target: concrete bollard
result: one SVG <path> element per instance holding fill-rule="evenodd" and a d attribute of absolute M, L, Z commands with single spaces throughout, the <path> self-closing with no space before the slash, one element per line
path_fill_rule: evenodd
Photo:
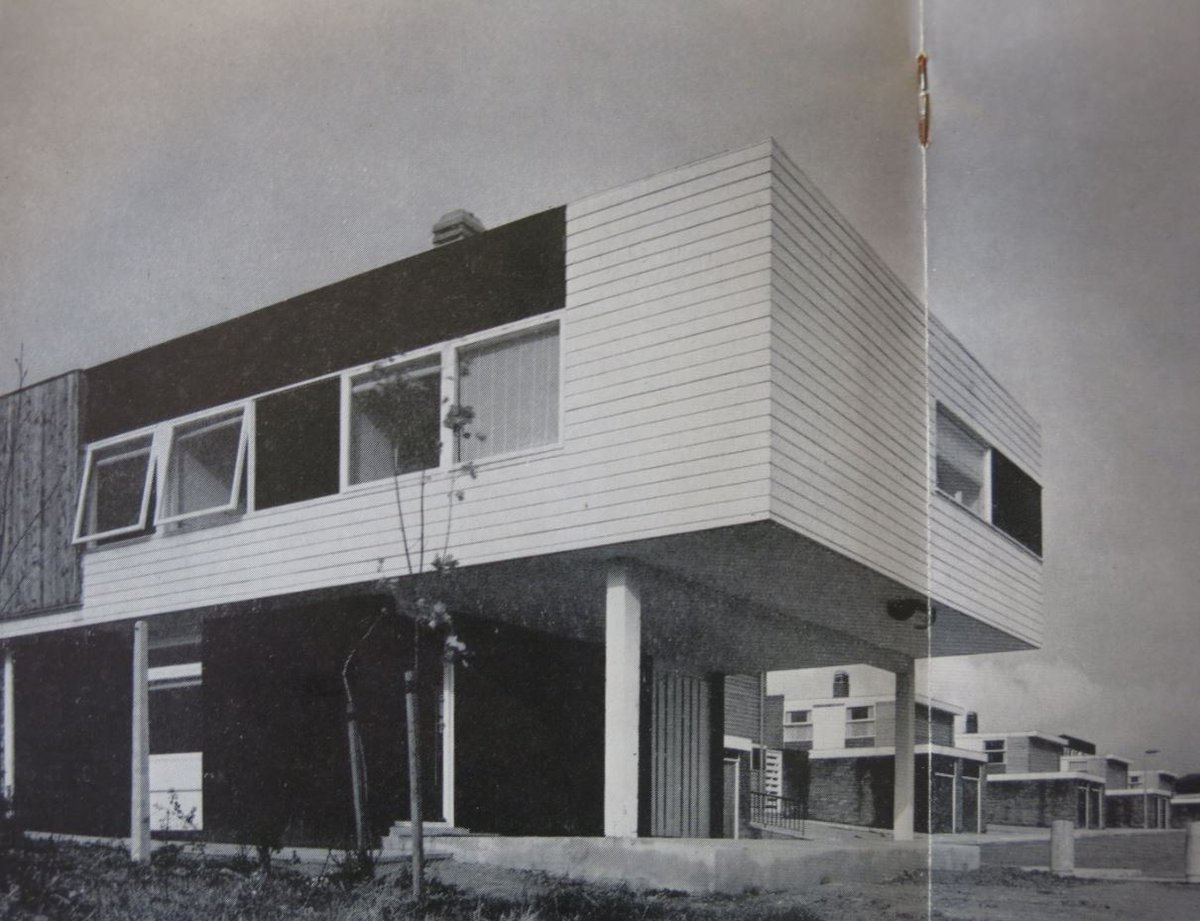
<path fill-rule="evenodd" d="M 1187 882 L 1193 884 L 1200 884 L 1200 821 L 1193 820 L 1187 823 L 1185 850 L 1185 870 Z"/>
<path fill-rule="evenodd" d="M 1074 823 L 1069 820 L 1056 820 L 1052 822 L 1050 845 L 1050 870 L 1052 874 L 1060 876 L 1072 876 L 1075 868 L 1074 839 Z"/>

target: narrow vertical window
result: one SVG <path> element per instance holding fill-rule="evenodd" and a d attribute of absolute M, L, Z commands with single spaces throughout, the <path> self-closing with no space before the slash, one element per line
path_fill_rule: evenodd
<path fill-rule="evenodd" d="M 936 479 L 937 489 L 982 518 L 988 510 L 984 500 L 989 447 L 939 405 L 936 420 Z"/>
<path fill-rule="evenodd" d="M 352 379 L 350 397 L 349 483 L 356 484 L 439 466 L 441 430 L 440 356 L 431 359 L 372 371 Z"/>
<path fill-rule="evenodd" d="M 136 533 L 145 529 L 150 496 L 152 435 L 147 433 L 104 446 L 89 448 L 84 482 L 77 516 L 75 541 L 83 541 Z"/>
<path fill-rule="evenodd" d="M 233 509 L 238 504 L 245 452 L 244 409 L 240 408 L 174 426 L 172 430 L 158 512 L 159 522 L 176 520 Z"/>
<path fill-rule="evenodd" d="M 471 408 L 474 414 L 469 437 L 459 438 L 458 461 L 470 461 L 552 443 L 558 440 L 559 398 L 559 333 L 556 325 L 523 335 L 462 350 L 459 357 L 458 378 L 458 403 Z"/>

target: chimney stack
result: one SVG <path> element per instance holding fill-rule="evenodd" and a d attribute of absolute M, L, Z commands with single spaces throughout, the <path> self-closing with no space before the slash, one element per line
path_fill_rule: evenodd
<path fill-rule="evenodd" d="M 475 236 L 483 232 L 485 228 L 481 221 L 472 213 L 463 209 L 457 209 L 442 216 L 433 226 L 433 243 L 435 247 L 455 242 Z"/>

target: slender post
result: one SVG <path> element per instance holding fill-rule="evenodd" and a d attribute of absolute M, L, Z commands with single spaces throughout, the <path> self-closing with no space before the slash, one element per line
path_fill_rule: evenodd
<path fill-rule="evenodd" d="M 366 822 L 362 780 L 361 749 L 358 731 L 356 710 L 352 701 L 348 699 L 346 715 L 353 802 L 356 836 L 356 850 L 360 859 L 364 857 L 368 851 Z"/>
<path fill-rule="evenodd" d="M 1147 830 L 1150 828 L 1149 821 L 1148 805 L 1149 797 L 1149 775 L 1148 766 L 1150 762 L 1150 756 L 1156 754 L 1160 751 L 1156 749 L 1149 749 L 1144 751 L 1143 758 L 1142 784 L 1143 790 L 1143 829 Z"/>
<path fill-rule="evenodd" d="M 414 671 L 405 671 L 405 685 L 410 793 L 410 817 L 412 860 L 412 891 L 414 900 L 419 904 L 423 899 L 423 867 L 424 861 L 420 770 L 418 744 L 416 681 Z"/>
<path fill-rule="evenodd" d="M 1051 830 L 1050 870 L 1052 874 L 1060 876 L 1073 876 L 1075 866 L 1074 845 L 1074 823 L 1069 820 L 1053 820 Z"/>
<path fill-rule="evenodd" d="M 3 769 L 2 790 L 8 809 L 12 810 L 15 791 L 15 738 L 14 655 L 11 649 L 5 649 L 3 657 Z"/>
<path fill-rule="evenodd" d="M 454 662 L 446 662 L 443 667 L 442 720 L 442 811 L 444 821 L 451 826 L 455 825 L 455 669 Z"/>
<path fill-rule="evenodd" d="M 895 673 L 895 733 L 893 839 L 899 841 L 913 840 L 914 835 L 915 738 L 915 665 L 910 659 L 904 667 Z"/>
<path fill-rule="evenodd" d="M 607 575 L 606 614 L 604 755 L 605 765 L 604 812 L 604 833 L 606 837 L 637 837 L 640 694 L 641 622 L 640 595 L 636 581 L 626 566 L 614 563 Z"/>
<path fill-rule="evenodd" d="M 149 727 L 148 660 L 148 623 L 140 619 L 133 626 L 132 700 L 131 801 L 131 816 L 130 857 L 135 862 L 147 862 L 150 856 Z"/>

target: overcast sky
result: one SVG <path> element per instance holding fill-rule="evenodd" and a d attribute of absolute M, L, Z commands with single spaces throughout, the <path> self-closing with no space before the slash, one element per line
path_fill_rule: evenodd
<path fill-rule="evenodd" d="M 21 343 L 34 378 L 92 364 L 427 248 L 430 225 L 446 210 L 466 206 L 491 226 L 699 157 L 774 136 L 917 293 L 923 293 L 922 212 L 912 67 L 917 20 L 900 2 L 697 0 L 614 2 L 415 0 L 210 0 L 101 3 L 0 1 L 0 344 L 13 354 Z M 930 306 L 1044 424 L 1047 638 L 1043 651 L 934 663 L 931 691 L 979 711 L 984 727 L 1074 732 L 1126 756 L 1160 747 L 1164 765 L 1200 771 L 1200 496 L 1200 309 L 1200 111 L 1195 50 L 1200 4 L 1115 0 L 963 2 L 924 0 L 935 122 L 929 157 Z"/>

